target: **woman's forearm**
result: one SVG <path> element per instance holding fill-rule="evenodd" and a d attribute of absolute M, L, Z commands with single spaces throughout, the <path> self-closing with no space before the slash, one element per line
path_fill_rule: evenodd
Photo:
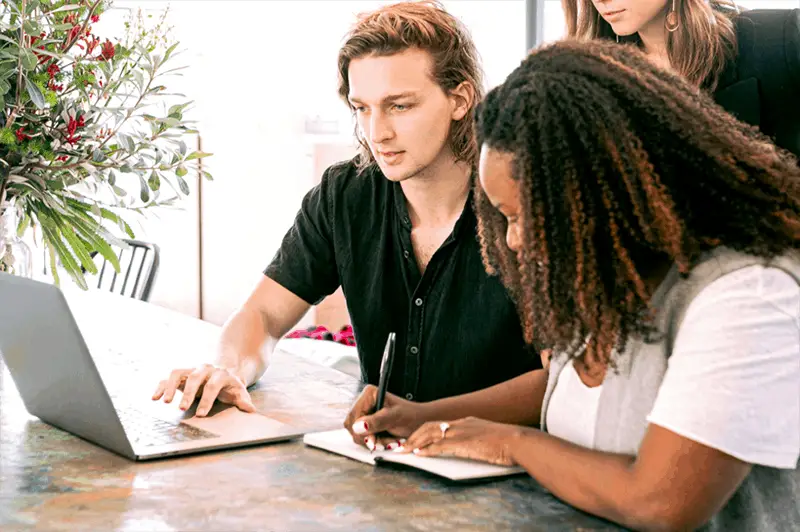
<path fill-rule="evenodd" d="M 509 443 L 510 455 L 514 462 L 526 469 L 533 478 L 554 495 L 573 506 L 587 512 L 637 530 L 669 530 L 674 529 L 666 518 L 653 518 L 647 514 L 646 504 L 638 508 L 630 502 L 637 499 L 637 479 L 633 470 L 634 456 L 602 452 L 579 446 L 533 428 L 520 427 Z"/>
<path fill-rule="evenodd" d="M 530 426 L 539 424 L 542 405 L 547 383 L 547 371 L 543 369 L 526 373 L 503 383 L 471 393 L 422 404 L 427 421 L 459 419 L 465 417 L 477 417 L 501 423 Z"/>

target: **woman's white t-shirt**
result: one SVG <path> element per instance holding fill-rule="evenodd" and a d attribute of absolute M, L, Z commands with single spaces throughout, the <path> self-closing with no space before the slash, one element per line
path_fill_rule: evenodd
<path fill-rule="evenodd" d="M 793 278 L 783 270 L 758 265 L 741 269 L 721 277 L 702 290 L 689 305 L 677 335 L 666 373 L 647 421 L 749 463 L 778 468 L 795 469 L 800 455 L 800 288 Z M 602 386 L 591 388 L 584 385 L 571 362 L 565 366 L 553 391 L 546 416 L 547 432 L 588 448 L 594 447 L 595 424 Z"/>

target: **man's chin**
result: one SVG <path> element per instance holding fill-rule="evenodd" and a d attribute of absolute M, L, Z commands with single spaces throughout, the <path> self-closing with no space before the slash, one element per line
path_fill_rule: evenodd
<path fill-rule="evenodd" d="M 379 164 L 379 168 L 380 168 L 383 174 L 389 181 L 396 182 L 401 182 L 413 177 L 414 173 L 402 168 L 394 167 L 393 166 L 385 167 Z"/>

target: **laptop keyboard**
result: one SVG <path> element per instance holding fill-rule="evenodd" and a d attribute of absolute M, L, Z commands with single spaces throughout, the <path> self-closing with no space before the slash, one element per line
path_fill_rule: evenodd
<path fill-rule="evenodd" d="M 152 446 L 187 442 L 219 437 L 215 434 L 183 423 L 165 421 L 131 408 L 127 407 L 116 410 L 126 432 L 133 443 L 143 446 Z"/>

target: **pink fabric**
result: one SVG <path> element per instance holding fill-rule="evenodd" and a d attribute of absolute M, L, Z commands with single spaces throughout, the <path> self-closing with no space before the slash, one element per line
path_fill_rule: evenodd
<path fill-rule="evenodd" d="M 298 329 L 289 333 L 285 338 L 310 338 L 320 340 L 326 340 L 335 342 L 350 346 L 356 346 L 354 334 L 351 325 L 343 326 L 339 332 L 333 333 L 323 326 L 312 326 L 306 329 Z"/>

